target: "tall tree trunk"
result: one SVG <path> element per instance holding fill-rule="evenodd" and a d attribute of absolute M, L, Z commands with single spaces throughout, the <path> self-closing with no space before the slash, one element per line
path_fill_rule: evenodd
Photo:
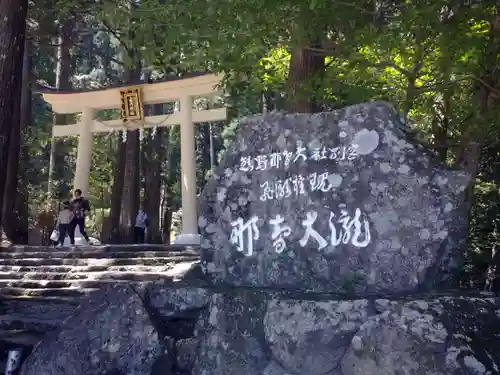
<path fill-rule="evenodd" d="M 20 126 L 20 97 L 22 85 L 22 78 L 26 30 L 26 24 L 28 4 L 28 0 L 0 0 L 0 112 L 0 176 L 7 176 L 8 162 L 12 128 Z M 6 181 L 4 178 L 0 178 L 0 207 L 3 207 Z M 0 227 L 2 223 L 2 214 L 0 214 Z"/>
<path fill-rule="evenodd" d="M 148 231 L 147 242 L 152 243 L 162 243 L 162 237 L 160 229 L 160 215 L 161 195 L 162 181 L 161 176 L 162 162 L 165 158 L 164 148 L 162 144 L 163 134 L 163 128 L 158 128 L 154 138 L 148 137 L 145 141 L 143 150 L 144 158 L 144 162 L 142 168 L 145 186 L 144 191 L 144 206 L 149 218 L 149 227 Z M 163 108 L 162 104 L 152 105 L 150 115 L 160 115 Z"/>
<path fill-rule="evenodd" d="M 197 194 L 200 194 L 204 188 L 211 168 L 211 139 L 210 124 L 201 124 L 197 128 L 197 137 L 199 140 L 199 150 L 198 154 L 201 160 L 199 160 L 198 164 L 198 168 L 200 172 L 197 177 Z"/>
<path fill-rule="evenodd" d="M 127 138 L 125 144 L 124 164 L 119 167 L 123 169 L 119 230 L 121 243 L 132 243 L 134 235 L 135 219 L 139 207 L 140 193 L 140 175 L 139 154 L 140 150 L 139 133 L 137 129 L 133 131 L 127 131 Z M 128 46 L 122 46 L 124 49 L 124 60 L 126 68 L 124 74 L 124 82 L 129 85 L 134 84 L 140 81 L 141 69 L 141 61 L 139 52 L 130 45 Z M 128 31 L 128 40 L 133 41 L 135 37 L 133 27 L 137 20 L 134 12 L 139 4 L 133 2 L 129 2 L 130 14 L 130 27 Z"/>
<path fill-rule="evenodd" d="M 476 93 L 476 115 L 473 123 L 481 129 L 488 129 L 493 111 L 498 102 L 492 94 L 491 88 L 497 91 L 500 86 L 500 71 L 498 68 L 498 56 L 500 52 L 500 7 L 497 7 L 495 16 L 490 25 L 488 36 L 488 43 L 483 53 L 480 63 L 482 70 L 478 75 L 481 79 L 476 85 L 477 90 Z M 474 192 L 476 179 L 479 167 L 480 151 L 486 139 L 487 132 L 481 132 L 478 136 L 475 132 L 476 128 L 470 124 L 462 133 L 460 148 L 457 153 L 456 158 L 456 165 L 461 167 L 468 171 L 472 177 L 466 192 L 466 201 L 469 217 L 474 201 Z M 499 292 L 500 288 L 500 257 L 493 253 L 493 249 L 491 249 L 491 262 L 488 274 L 486 288 L 494 292 Z"/>
<path fill-rule="evenodd" d="M 211 176 L 214 174 L 216 166 L 215 148 L 214 139 L 214 132 L 213 127 L 214 129 L 214 125 L 211 121 L 208 125 L 209 129 L 209 133 L 210 153 L 210 164 Z"/>
<path fill-rule="evenodd" d="M 433 144 L 441 161 L 445 164 L 447 162 L 448 152 L 448 133 L 450 129 L 450 122 L 452 111 L 452 89 L 448 87 L 449 77 L 450 77 L 447 70 L 445 74 L 442 92 L 442 98 L 439 102 L 435 103 L 437 107 L 441 106 L 441 111 L 435 110 L 432 126 Z"/>
<path fill-rule="evenodd" d="M 288 74 L 287 85 L 287 101 L 286 108 L 289 112 L 306 113 L 310 113 L 317 112 L 320 108 L 314 95 L 317 80 L 325 68 L 325 57 L 311 49 L 312 45 L 308 44 L 303 44 L 295 46 L 292 50 Z"/>
<path fill-rule="evenodd" d="M 121 207 L 120 218 L 120 225 L 121 243 L 133 243 L 135 220 L 139 206 L 140 181 L 139 180 L 139 167 L 138 163 L 140 146 L 138 130 L 137 130 L 127 132 L 127 139 L 125 143 L 125 161 L 123 179 L 123 187 Z"/>
<path fill-rule="evenodd" d="M 170 244 L 170 240 L 172 221 L 172 215 L 174 210 L 173 203 L 173 196 L 171 186 L 174 154 L 174 148 L 171 142 L 171 133 L 175 129 L 172 127 L 167 128 L 163 142 L 166 148 L 165 153 L 166 157 L 166 161 L 167 171 L 165 178 L 164 192 L 163 197 L 164 201 L 162 205 L 164 207 L 163 214 L 163 225 L 162 229 L 163 233 L 163 242 L 166 244 Z"/>
<path fill-rule="evenodd" d="M 436 140 L 436 144 L 439 145 L 438 153 L 440 160 L 444 163 L 446 163 L 448 154 L 448 133 L 450 128 L 451 106 L 451 89 L 444 92 L 443 103 L 443 117 L 440 125 L 435 134 Z"/>
<path fill-rule="evenodd" d="M 16 117 L 12 119 L 13 125 L 19 122 L 19 126 L 12 126 L 11 137 L 9 148 L 9 156 L 4 196 L 3 213 L 3 229 L 8 239 L 13 243 L 23 242 L 27 235 L 21 228 L 21 212 L 18 211 L 19 197 L 25 187 L 19 184 L 20 161 L 22 137 L 26 130 L 28 122 L 30 122 L 31 112 L 31 95 L 29 81 L 30 67 L 30 63 L 27 41 L 25 47 L 23 67 L 23 78 L 20 93 L 21 108 L 19 113 Z"/>
<path fill-rule="evenodd" d="M 140 178 L 139 153 L 140 149 L 139 134 L 138 130 L 133 131 L 127 131 L 127 138 L 125 144 L 125 153 L 123 169 L 122 191 L 120 213 L 120 221 L 119 230 L 121 243 L 133 243 L 135 220 L 139 206 L 140 194 Z M 128 52 L 128 56 L 131 62 L 135 63 L 135 66 L 131 66 L 125 70 L 125 82 L 128 84 L 136 83 L 140 80 L 141 66 L 139 57 L 137 51 L 130 49 Z"/>
<path fill-rule="evenodd" d="M 163 128 L 158 128 L 154 138 L 149 137 L 145 142 L 144 153 L 145 161 L 143 167 L 143 172 L 145 184 L 144 206 L 149 218 L 148 243 L 162 243 L 162 238 L 160 230 L 160 219 L 159 210 L 161 203 L 161 165 L 164 158 L 162 148 Z M 158 109 L 153 106 L 153 114 L 159 114 Z"/>
<path fill-rule="evenodd" d="M 15 210 L 18 215 L 18 225 L 16 239 L 13 243 L 24 244 L 28 244 L 29 228 L 28 186 L 27 171 L 29 160 L 29 146 L 27 142 L 28 135 L 30 131 L 32 119 L 32 90 L 31 86 L 32 80 L 32 59 L 28 52 L 32 49 L 29 44 L 26 51 L 28 60 L 25 60 L 28 66 L 27 75 L 22 78 L 27 80 L 23 83 L 23 87 L 21 103 L 21 132 L 20 163 L 18 178 L 18 193 L 16 196 L 16 201 Z"/>
<path fill-rule="evenodd" d="M 482 57 L 481 65 L 484 69 L 479 75 L 481 81 L 476 84 L 477 90 L 476 94 L 477 110 L 473 126 L 470 122 L 464 130 L 463 128 L 460 144 L 460 148 L 457 152 L 455 162 L 456 166 L 463 168 L 471 174 L 472 178 L 468 188 L 467 201 L 469 208 L 472 207 L 474 186 L 478 170 L 479 157 L 481 146 L 485 139 L 486 132 L 481 131 L 479 135 L 475 134 L 478 129 L 482 130 L 487 129 L 490 122 L 491 111 L 496 104 L 490 88 L 497 89 L 500 85 L 500 74 L 497 57 L 500 52 L 500 9 L 498 9 L 496 16 L 490 26 L 488 37 L 488 45 Z"/>
<path fill-rule="evenodd" d="M 71 76 L 71 63 L 72 61 L 70 52 L 73 42 L 73 33 L 75 25 L 75 20 L 66 20 L 62 22 L 59 31 L 59 44 L 57 50 L 56 81 L 55 84 L 56 89 L 67 90 L 71 88 L 70 78 Z M 47 191 L 50 198 L 53 195 L 54 179 L 58 179 L 63 178 L 63 176 L 55 175 L 56 157 L 59 149 L 63 142 L 55 137 L 51 137 L 51 146 L 48 177 L 48 184 Z M 67 115 L 53 113 L 53 125 L 65 125 L 68 119 Z"/>
<path fill-rule="evenodd" d="M 122 141 L 121 134 L 118 134 L 118 142 L 114 167 L 113 182 L 111 192 L 111 209 L 109 223 L 110 221 L 109 227 L 110 229 L 108 241 L 115 244 L 120 243 L 120 219 L 124 177 L 126 153 L 126 143 Z"/>

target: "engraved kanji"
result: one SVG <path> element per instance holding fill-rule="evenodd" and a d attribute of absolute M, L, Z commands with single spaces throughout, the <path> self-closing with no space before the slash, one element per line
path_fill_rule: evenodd
<path fill-rule="evenodd" d="M 230 242 L 236 245 L 237 252 L 242 252 L 246 256 L 251 256 L 253 253 L 254 245 L 254 241 L 258 240 L 260 236 L 259 230 L 256 224 L 258 220 L 258 216 L 253 216 L 245 223 L 243 219 L 239 218 L 231 223 L 232 227 L 233 227 L 230 238 Z M 246 238 L 246 244 L 245 241 L 245 236 Z"/>
<path fill-rule="evenodd" d="M 324 248 L 328 245 L 328 242 L 312 227 L 316 220 L 318 216 L 317 212 L 311 211 L 306 214 L 306 219 L 302 221 L 302 225 L 305 229 L 305 233 L 303 237 L 299 242 L 302 247 L 306 245 L 311 237 L 318 243 L 319 247 L 318 249 L 320 250 Z"/>
<path fill-rule="evenodd" d="M 335 214 L 331 212 L 330 213 L 329 223 L 330 231 L 330 243 L 334 248 L 342 243 L 342 231 L 337 231 L 335 219 Z"/>
<path fill-rule="evenodd" d="M 240 158 L 240 170 L 246 172 L 253 171 L 254 169 L 254 165 L 253 158 L 249 156 L 245 156 Z"/>
<path fill-rule="evenodd" d="M 267 181 L 260 185 L 262 193 L 259 200 L 264 201 L 271 200 L 275 198 L 275 190 L 274 185 Z"/>
<path fill-rule="evenodd" d="M 323 192 L 327 192 L 331 190 L 333 186 L 330 183 L 328 179 L 329 177 L 329 172 L 325 172 L 321 174 L 314 173 L 310 174 L 309 179 L 311 190 L 313 192 L 319 190 Z"/>
<path fill-rule="evenodd" d="M 292 194 L 290 179 L 287 179 L 283 181 L 281 180 L 277 180 L 275 186 L 275 192 L 276 196 L 278 199 L 289 198 Z"/>
<path fill-rule="evenodd" d="M 347 150 L 347 160 L 353 160 L 357 158 L 359 156 L 356 150 L 357 150 L 358 146 L 357 144 L 352 144 L 354 145 L 349 146 Z"/>
<path fill-rule="evenodd" d="M 288 168 L 292 161 L 293 155 L 293 153 L 287 150 L 284 150 L 282 154 L 283 155 L 284 163 L 285 168 Z"/>
<path fill-rule="evenodd" d="M 268 169 L 268 156 L 266 155 L 258 155 L 255 159 L 255 160 L 257 163 L 257 165 L 255 169 L 258 171 L 264 171 Z"/>
<path fill-rule="evenodd" d="M 306 148 L 302 146 L 298 146 L 295 154 L 295 158 L 293 159 L 293 163 L 297 162 L 300 159 L 302 159 L 302 161 L 307 161 L 307 159 Z"/>
<path fill-rule="evenodd" d="M 328 159 L 328 152 L 326 148 L 324 147 L 320 148 L 317 148 L 312 151 L 311 159 L 317 161 L 324 160 Z"/>
<path fill-rule="evenodd" d="M 281 166 L 282 158 L 282 154 L 277 152 L 273 153 L 272 152 L 269 156 L 269 167 L 271 168 L 275 168 L 279 169 Z"/>
<path fill-rule="evenodd" d="M 305 190 L 304 177 L 300 175 L 295 175 L 291 178 L 291 182 L 293 191 L 296 195 L 305 195 Z"/>
<path fill-rule="evenodd" d="M 338 147 L 334 147 L 336 148 L 330 148 L 328 149 L 329 153 L 329 159 L 332 160 L 337 160 L 339 157 L 340 152 L 340 148 Z"/>
<path fill-rule="evenodd" d="M 286 249 L 286 245 L 285 238 L 289 237 L 291 233 L 291 229 L 289 225 L 284 224 L 284 218 L 280 215 L 276 215 L 275 219 L 269 219 L 269 223 L 272 227 L 271 238 L 273 241 L 273 246 L 276 253 L 282 253 Z"/>
<path fill-rule="evenodd" d="M 355 214 L 350 224 L 354 227 L 354 232 L 352 236 L 351 243 L 353 246 L 361 248 L 367 247 L 371 240 L 370 226 L 368 221 L 366 217 L 358 207 L 355 211 Z M 360 240 L 363 236 L 364 240 Z M 361 221 L 362 215 L 363 217 Z"/>

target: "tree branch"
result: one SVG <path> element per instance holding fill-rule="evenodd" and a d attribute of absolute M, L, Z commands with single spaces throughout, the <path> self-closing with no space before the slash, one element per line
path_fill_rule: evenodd
<path fill-rule="evenodd" d="M 416 87 L 417 94 L 420 94 L 428 92 L 433 92 L 438 91 L 438 88 L 446 88 L 451 87 L 464 81 L 476 81 L 485 87 L 496 96 L 500 98 L 500 90 L 492 86 L 482 79 L 473 75 L 467 75 L 456 79 L 452 81 L 436 83 L 432 85 L 428 85 Z"/>
<path fill-rule="evenodd" d="M 334 47 L 330 49 L 310 47 L 305 47 L 304 49 L 325 57 L 340 57 L 350 61 L 356 62 L 372 66 L 374 67 L 385 68 L 389 67 L 394 69 L 408 78 L 412 78 L 416 74 L 413 72 L 420 70 L 423 64 L 416 64 L 413 68 L 411 72 L 407 70 L 390 61 L 381 61 L 377 63 L 373 63 L 369 61 L 363 56 L 356 56 L 345 54 L 343 56 L 339 48 Z"/>
<path fill-rule="evenodd" d="M 129 54 L 131 53 L 130 49 L 126 43 L 123 40 L 120 34 L 109 25 L 106 21 L 102 20 L 100 20 L 100 21 L 112 35 L 116 38 Z"/>
<path fill-rule="evenodd" d="M 123 66 L 125 66 L 125 63 L 124 62 L 117 59 L 113 57 L 109 57 L 109 59 L 110 61 L 120 65 Z"/>

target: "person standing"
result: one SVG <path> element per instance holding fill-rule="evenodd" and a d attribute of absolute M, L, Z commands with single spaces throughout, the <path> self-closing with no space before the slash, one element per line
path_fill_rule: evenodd
<path fill-rule="evenodd" d="M 62 210 L 59 213 L 57 221 L 57 226 L 59 233 L 59 237 L 58 241 L 57 246 L 60 247 L 64 246 L 64 241 L 67 234 L 70 238 L 70 242 L 72 246 L 75 244 L 74 238 L 74 234 L 72 226 L 72 221 L 74 215 L 69 201 L 64 201 Z"/>
<path fill-rule="evenodd" d="M 134 242 L 137 244 L 144 243 L 145 241 L 145 236 L 146 230 L 148 227 L 148 217 L 146 213 L 144 211 L 143 205 L 141 204 L 138 212 L 136 218 L 134 234 Z"/>
<path fill-rule="evenodd" d="M 90 210 L 90 206 L 88 200 L 83 197 L 81 189 L 76 189 L 74 192 L 74 198 L 72 202 L 72 206 L 74 215 L 72 222 L 72 232 L 74 237 L 75 230 L 77 226 L 81 234 L 89 244 L 89 238 L 85 231 L 85 219 L 89 214 Z"/>

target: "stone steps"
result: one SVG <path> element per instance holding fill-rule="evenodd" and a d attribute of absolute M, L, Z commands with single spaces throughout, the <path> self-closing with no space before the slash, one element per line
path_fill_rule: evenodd
<path fill-rule="evenodd" d="M 163 279 L 167 276 L 171 276 L 175 269 L 171 267 L 138 267 L 139 269 L 135 271 L 129 269 L 119 270 L 111 270 L 107 269 L 103 271 L 85 271 L 77 272 L 73 270 L 62 272 L 50 272 L 52 271 L 37 272 L 36 267 L 29 267 L 34 271 L 26 272 L 0 272 L 0 282 L 19 280 L 27 281 L 32 280 L 51 280 L 56 281 L 67 280 L 71 281 L 86 280 L 128 281 L 132 282 L 143 281 L 155 281 Z"/>
<path fill-rule="evenodd" d="M 131 259 L 156 257 L 161 258 L 196 257 L 199 255 L 196 251 L 181 251 L 177 252 L 169 251 L 143 251 L 139 252 L 129 251 L 103 251 L 101 252 L 85 250 L 65 251 L 61 251 L 36 252 L 0 252 L 0 260 L 23 259 L 73 259 L 77 258 L 82 259 L 104 259 L 108 258 L 117 259 L 127 258 Z"/>
<path fill-rule="evenodd" d="M 181 246 L 134 245 L 128 246 L 118 245 L 116 246 L 104 246 L 68 248 L 21 246 L 0 249 L 0 339 L 10 342 L 25 340 L 24 335 L 30 339 L 58 327 L 65 319 L 73 314 L 78 305 L 90 295 L 106 285 L 120 283 L 139 284 L 162 280 L 174 280 L 182 275 L 199 260 L 198 252 L 194 249 Z"/>
<path fill-rule="evenodd" d="M 110 283 L 114 284 L 123 283 L 131 283 L 129 284 L 151 281 L 149 280 L 137 280 L 133 281 L 127 280 L 121 280 L 105 279 L 103 280 L 0 280 L 0 290 L 4 290 L 8 288 L 12 288 L 30 290 L 55 289 L 57 290 L 66 288 L 71 289 L 98 289 Z M 157 278 L 153 281 L 161 280 L 161 278 Z"/>
<path fill-rule="evenodd" d="M 5 296 L 19 297 L 72 298 L 83 297 L 106 284 L 118 282 L 130 282 L 135 283 L 156 281 L 164 279 L 172 279 L 183 273 L 199 260 L 198 251 L 186 247 L 156 246 L 131 246 L 108 246 L 67 248 L 37 247 L 28 246 L 22 247 L 14 247 L 0 250 L 0 295 Z"/>
<path fill-rule="evenodd" d="M 75 248 L 64 247 L 60 248 L 49 246 L 27 246 L 18 245 L 7 247 L 1 247 L 1 253 L 26 253 L 43 252 L 48 253 L 56 251 L 64 252 L 79 251 L 104 252 L 119 252 L 123 251 L 128 252 L 145 252 L 149 251 L 162 252 L 173 252 L 192 251 L 197 250 L 191 246 L 177 245 L 153 245 L 146 244 L 142 245 L 110 245 L 88 246 L 79 246 Z"/>
<path fill-rule="evenodd" d="M 161 257 L 127 258 L 120 258 L 116 259 L 112 258 L 88 258 L 84 259 L 74 258 L 70 259 L 54 258 L 33 258 L 11 259 L 0 259 L 0 267 L 5 266 L 41 266 L 45 265 L 50 266 L 64 265 L 71 266 L 119 266 L 138 265 L 151 266 L 166 265 L 188 261 L 192 261 L 197 259 L 197 257 L 189 256 L 184 257 Z"/>
<path fill-rule="evenodd" d="M 109 271 L 124 272 L 149 272 L 147 271 L 156 272 L 154 271 L 164 272 L 169 269 L 176 266 L 176 265 L 185 263 L 185 261 L 181 262 L 173 262 L 162 265 L 148 266 L 139 264 L 127 265 L 107 265 L 105 264 L 101 265 L 83 266 L 61 265 L 42 265 L 20 266 L 5 265 L 0 267 L 0 272 L 45 272 L 60 272 L 64 273 L 71 272 L 97 272 L 109 270 Z M 187 260 L 187 262 L 191 262 L 191 260 Z"/>

